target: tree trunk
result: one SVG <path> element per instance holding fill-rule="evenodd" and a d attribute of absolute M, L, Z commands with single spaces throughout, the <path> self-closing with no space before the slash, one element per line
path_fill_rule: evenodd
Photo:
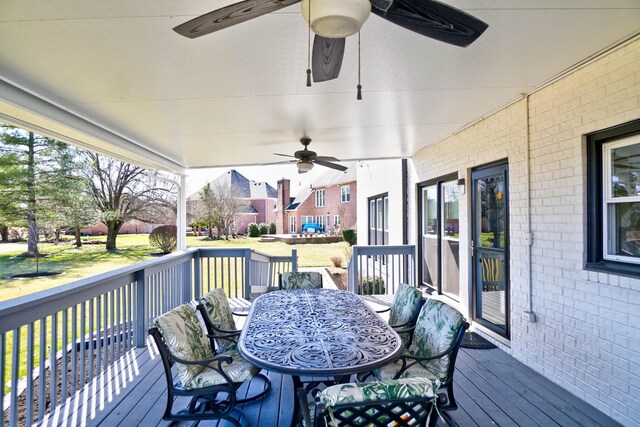
<path fill-rule="evenodd" d="M 0 241 L 8 241 L 8 226 L 4 225 L 0 225 Z"/>
<path fill-rule="evenodd" d="M 27 218 L 28 230 L 27 251 L 36 255 L 39 254 L 37 245 L 38 241 L 38 236 L 36 216 L 35 174 L 35 151 L 34 147 L 35 143 L 35 137 L 33 133 L 29 132 L 28 142 L 27 183 Z"/>
<path fill-rule="evenodd" d="M 114 220 L 110 221 L 106 221 L 106 225 L 108 229 L 106 244 L 106 251 L 113 251 L 117 250 L 116 243 L 116 239 L 120 229 L 123 224 L 122 220 Z"/>
<path fill-rule="evenodd" d="M 76 227 L 75 228 L 75 244 L 76 248 L 80 248 L 82 245 L 80 230 L 80 227 L 78 226 Z"/>
<path fill-rule="evenodd" d="M 208 238 L 212 240 L 213 240 L 213 226 L 214 225 L 210 224 L 208 226 Z"/>

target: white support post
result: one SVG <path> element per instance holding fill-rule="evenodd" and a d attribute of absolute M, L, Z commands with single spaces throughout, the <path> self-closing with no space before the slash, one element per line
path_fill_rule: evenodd
<path fill-rule="evenodd" d="M 176 220 L 177 232 L 177 250 L 180 251 L 186 250 L 186 177 L 182 174 L 179 179 L 177 203 L 177 216 Z"/>

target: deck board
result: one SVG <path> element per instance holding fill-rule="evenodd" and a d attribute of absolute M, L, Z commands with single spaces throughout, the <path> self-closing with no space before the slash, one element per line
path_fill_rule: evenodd
<path fill-rule="evenodd" d="M 615 426 L 619 424 L 577 397 L 566 391 L 499 349 L 485 350 L 464 349 L 460 349 L 455 378 L 455 393 L 459 408 L 451 413 L 452 418 L 462 427 L 471 426 L 592 426 Z M 154 348 L 132 350 L 124 361 L 111 371 L 111 381 L 96 380 L 92 393 L 83 393 L 71 399 L 50 420 L 61 426 L 82 425 L 108 427 L 121 426 L 167 427 L 170 423 L 162 420 L 166 399 L 166 386 L 162 364 Z M 250 427 L 288 427 L 291 423 L 294 395 L 291 377 L 270 372 L 266 372 L 272 382 L 272 392 L 262 400 L 239 406 L 237 413 L 243 425 Z M 263 382 L 258 381 L 240 390 L 240 394 L 255 393 Z M 205 421 L 198 424 L 205 427 L 226 427 L 232 424 L 227 422 Z M 183 422 L 179 426 L 193 426 L 194 422 Z"/>

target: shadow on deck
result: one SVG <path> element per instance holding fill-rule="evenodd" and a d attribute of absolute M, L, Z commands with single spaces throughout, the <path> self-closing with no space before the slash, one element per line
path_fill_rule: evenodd
<path fill-rule="evenodd" d="M 456 392 L 459 408 L 451 413 L 455 421 L 461 426 L 614 426 L 618 424 L 607 416 L 530 369 L 499 349 L 487 350 L 461 349 L 455 374 Z M 130 426 L 165 426 L 170 424 L 161 419 L 166 401 L 166 387 L 162 364 L 152 349 L 136 349 L 115 369 L 96 381 L 89 393 L 79 395 L 43 424 L 49 425 Z M 290 376 L 268 373 L 273 385 L 272 392 L 265 399 L 239 407 L 241 423 L 249 427 L 260 426 L 271 427 L 290 426 L 293 401 L 293 386 Z M 207 421 L 201 422 L 199 426 L 226 426 L 231 424 Z M 240 392 L 248 391 L 244 387 Z"/>

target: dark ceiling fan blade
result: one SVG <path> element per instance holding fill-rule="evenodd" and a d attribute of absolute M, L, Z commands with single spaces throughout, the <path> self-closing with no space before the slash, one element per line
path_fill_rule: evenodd
<path fill-rule="evenodd" d="M 345 46 L 345 38 L 326 38 L 315 34 L 312 55 L 312 73 L 314 82 L 321 82 L 331 80 L 337 78 L 340 72 L 344 54 Z"/>
<path fill-rule="evenodd" d="M 402 27 L 434 39 L 461 47 L 466 47 L 477 39 L 487 28 L 488 24 L 458 9 L 434 0 L 394 0 L 390 7 L 385 11 L 373 6 L 371 11 L 385 19 Z"/>
<path fill-rule="evenodd" d="M 294 156 L 286 154 L 277 153 L 273 153 L 274 155 L 286 157 L 295 158 Z"/>
<path fill-rule="evenodd" d="M 326 167 L 334 169 L 341 171 L 346 171 L 348 168 L 344 166 L 338 164 L 320 160 L 315 159 L 311 162 L 325 167 Z"/>
<path fill-rule="evenodd" d="M 317 156 L 312 160 L 329 161 L 340 161 L 340 159 L 330 156 Z"/>
<path fill-rule="evenodd" d="M 302 0 L 246 0 L 213 11 L 195 18 L 172 29 L 179 34 L 189 38 L 196 38 L 231 26 L 280 9 L 287 6 L 300 2 Z"/>

